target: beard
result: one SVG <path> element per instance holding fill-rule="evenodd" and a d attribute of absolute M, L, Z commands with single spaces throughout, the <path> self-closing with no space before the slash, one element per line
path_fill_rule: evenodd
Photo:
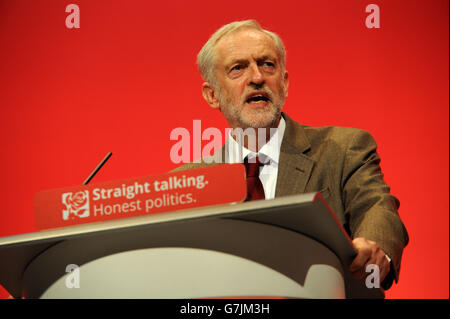
<path fill-rule="evenodd" d="M 245 97 L 252 92 L 257 91 L 253 89 L 245 92 L 238 104 L 232 101 L 231 97 L 219 90 L 219 94 L 218 97 L 221 111 L 230 126 L 234 128 L 239 127 L 243 129 L 250 128 L 276 128 L 281 115 L 281 111 L 285 100 L 285 92 L 284 87 L 282 84 L 279 89 L 280 95 L 276 97 L 268 87 L 258 90 L 266 92 L 270 100 L 266 106 L 262 108 L 253 108 L 247 105 L 246 104 Z"/>

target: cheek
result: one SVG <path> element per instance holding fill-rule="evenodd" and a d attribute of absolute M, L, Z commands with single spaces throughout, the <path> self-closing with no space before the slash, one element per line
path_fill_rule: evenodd
<path fill-rule="evenodd" d="M 283 81 L 276 81 L 270 85 L 270 88 L 276 97 L 281 97 L 285 96 L 287 89 L 286 91 L 286 87 Z"/>
<path fill-rule="evenodd" d="M 243 98 L 245 91 L 245 87 L 239 86 L 235 86 L 230 88 L 226 91 L 227 96 L 232 100 L 235 102 L 241 101 Z"/>

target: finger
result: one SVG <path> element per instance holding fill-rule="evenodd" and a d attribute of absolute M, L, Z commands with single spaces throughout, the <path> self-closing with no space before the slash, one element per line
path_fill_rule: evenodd
<path fill-rule="evenodd" d="M 378 279 L 380 283 L 385 279 L 390 270 L 390 265 L 388 259 L 387 259 L 385 254 L 381 249 L 377 249 L 376 252 L 368 262 L 365 267 L 366 271 L 365 277 L 366 277 L 370 274 L 373 274 L 374 270 L 373 266 L 377 267 L 376 271 L 378 274 Z"/>
<path fill-rule="evenodd" d="M 383 281 L 389 273 L 390 271 L 390 263 L 385 254 L 383 252 L 382 256 L 379 256 L 377 263 L 379 265 L 380 269 L 380 282 L 384 282 Z"/>
<path fill-rule="evenodd" d="M 385 255 L 383 251 L 375 244 L 376 245 L 372 245 L 371 254 L 371 255 L 365 266 L 367 268 L 368 265 L 376 265 L 381 269 L 383 259 Z"/>
<path fill-rule="evenodd" d="M 359 280 L 362 280 L 367 277 L 368 273 L 366 272 L 367 268 L 367 265 L 376 263 L 376 254 L 378 246 L 375 242 L 368 240 L 364 238 L 357 238 L 353 240 L 353 243 L 358 252 L 358 253 L 350 267 L 350 271 L 352 272 L 352 277 Z"/>
<path fill-rule="evenodd" d="M 384 253 L 381 249 L 377 244 L 376 242 L 362 238 L 358 238 L 354 240 L 354 244 L 355 248 L 359 251 L 357 252 L 365 255 L 366 260 L 360 259 L 359 262 L 365 262 L 364 264 L 360 264 L 360 267 L 364 268 L 371 264 L 377 264 L 378 259 L 380 259 L 381 261 L 380 255 L 384 255 Z"/>
<path fill-rule="evenodd" d="M 370 248 L 366 246 L 359 248 L 357 255 L 350 266 L 350 270 L 352 273 L 360 270 L 363 269 L 366 264 L 370 259 L 372 254 Z"/>

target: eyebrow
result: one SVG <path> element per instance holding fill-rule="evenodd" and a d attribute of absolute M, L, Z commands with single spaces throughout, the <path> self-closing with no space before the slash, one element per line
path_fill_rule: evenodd
<path fill-rule="evenodd" d="M 256 60 L 258 61 L 271 60 L 277 61 L 275 60 L 277 60 L 276 57 L 272 57 L 267 55 L 264 56 Z"/>
<path fill-rule="evenodd" d="M 233 60 L 229 63 L 225 65 L 225 68 L 228 70 L 232 65 L 239 64 L 246 64 L 248 63 L 247 59 L 235 59 Z"/>
<path fill-rule="evenodd" d="M 225 68 L 228 70 L 232 65 L 239 64 L 247 64 L 249 60 L 245 59 L 234 59 L 229 63 L 225 65 Z M 268 55 L 265 55 L 257 59 L 257 62 L 265 61 L 266 60 L 270 60 L 277 61 L 277 59 L 276 57 L 272 57 Z"/>

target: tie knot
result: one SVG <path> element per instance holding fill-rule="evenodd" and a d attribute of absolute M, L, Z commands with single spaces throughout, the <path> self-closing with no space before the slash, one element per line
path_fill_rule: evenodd
<path fill-rule="evenodd" d="M 259 159 L 259 157 L 252 158 L 249 160 L 247 156 L 244 160 L 245 170 L 246 168 L 246 173 L 247 177 L 259 177 L 260 169 L 260 167 L 264 165 L 264 163 L 261 163 Z"/>

